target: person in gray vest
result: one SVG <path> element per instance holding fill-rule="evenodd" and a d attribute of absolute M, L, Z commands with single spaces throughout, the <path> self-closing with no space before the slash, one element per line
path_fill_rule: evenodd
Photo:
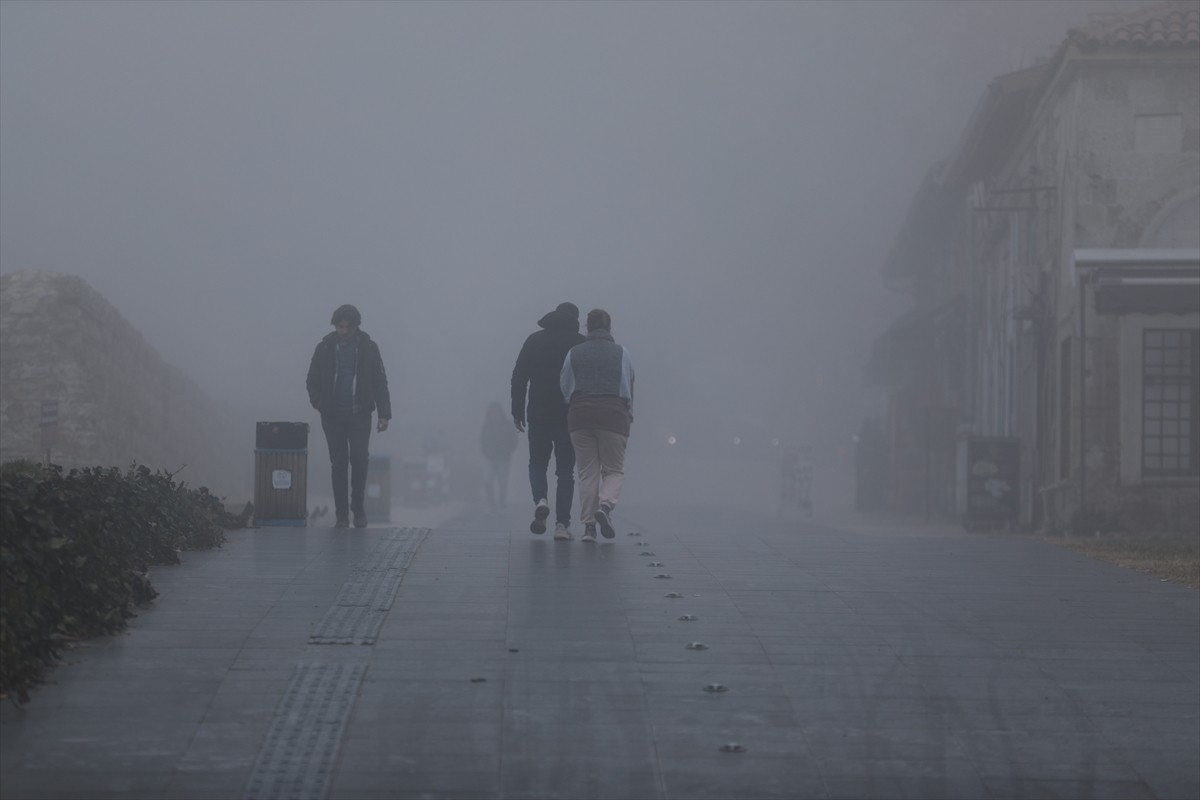
<path fill-rule="evenodd" d="M 372 412 L 378 412 L 377 432 L 386 431 L 392 414 L 386 374 L 378 346 L 361 328 L 361 314 L 353 305 L 342 305 L 334 311 L 331 322 L 336 329 L 318 342 L 311 361 L 306 383 L 311 406 L 320 412 L 322 427 L 326 436 L 331 463 L 336 528 L 349 528 L 349 514 L 353 511 L 355 527 L 367 527 L 368 521 L 363 507 L 369 458 L 368 447 L 371 430 Z M 350 485 L 348 497 L 347 486 L 348 471 Z"/>
<path fill-rule="evenodd" d="M 631 428 L 634 379 L 634 370 L 628 349 L 615 343 L 611 331 L 611 316 L 602 309 L 592 309 L 586 317 L 587 340 L 569 350 L 560 373 L 560 389 L 568 404 L 567 425 L 576 456 L 582 521 L 585 528 L 583 542 L 595 542 L 597 523 L 604 538 L 613 538 L 615 534 L 611 519 L 624 479 L 624 456 Z"/>

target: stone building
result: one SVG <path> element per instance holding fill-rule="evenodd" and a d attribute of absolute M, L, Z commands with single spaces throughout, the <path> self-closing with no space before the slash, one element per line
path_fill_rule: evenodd
<path fill-rule="evenodd" d="M 901 268 L 963 287 L 960 336 L 966 354 L 962 364 L 939 358 L 933 370 L 948 381 L 960 380 L 955 411 L 959 437 L 1005 437 L 1019 446 L 1019 523 L 1031 528 L 1096 527 L 1161 528 L 1194 526 L 1200 511 L 1200 254 L 1200 5 L 1170 0 L 1072 30 L 1048 62 L 996 79 L 988 88 L 955 153 L 935 175 L 936 193 L 924 186 L 913 204 L 929 203 L 931 195 L 950 207 L 927 231 L 914 232 L 907 223 L 899 240 L 917 235 L 928 258 L 888 262 L 889 277 Z M 955 463 L 956 480 L 961 480 L 963 463 Z"/>
<path fill-rule="evenodd" d="M 949 519 L 955 515 L 956 436 L 965 380 L 964 314 L 967 286 L 964 273 L 958 267 L 956 239 L 950 234 L 960 226 L 962 199 L 940 181 L 944 165 L 931 167 L 911 204 L 900 233 L 887 259 L 884 274 L 888 287 L 912 296 L 913 307 L 893 322 L 875 342 L 867 376 L 870 383 L 884 389 L 885 404 L 882 428 L 885 437 L 884 506 L 891 510 L 927 518 Z"/>
<path fill-rule="evenodd" d="M 20 458 L 43 461 L 49 449 L 51 461 L 67 468 L 100 465 L 127 467 L 134 462 L 173 472 L 187 465 L 177 478 L 191 486 L 206 486 L 235 505 L 250 498 L 252 442 L 242 441 L 230 419 L 194 383 L 164 360 L 109 302 L 78 277 L 37 271 L 23 271 L 0 276 L 0 462 Z"/>

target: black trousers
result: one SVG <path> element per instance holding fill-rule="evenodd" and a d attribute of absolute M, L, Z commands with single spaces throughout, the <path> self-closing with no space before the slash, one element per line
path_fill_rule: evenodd
<path fill-rule="evenodd" d="M 354 414 L 323 413 L 321 417 L 322 427 L 326 436 L 332 471 L 332 485 L 336 517 L 340 519 L 348 519 L 350 510 L 362 515 L 369 457 L 368 449 L 373 412 L 368 411 Z M 349 476 L 349 497 L 347 489 L 348 472 Z"/>
<path fill-rule="evenodd" d="M 574 475 L 576 457 L 565 417 L 554 421 L 529 420 L 527 429 L 529 449 L 529 477 L 534 501 L 547 497 L 548 487 L 547 471 L 552 452 L 555 458 L 557 484 L 556 488 L 555 513 L 556 521 L 566 525 L 570 523 L 575 484 Z"/>

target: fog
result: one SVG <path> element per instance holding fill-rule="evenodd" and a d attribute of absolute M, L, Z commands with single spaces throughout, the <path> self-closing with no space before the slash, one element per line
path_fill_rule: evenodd
<path fill-rule="evenodd" d="M 393 429 L 372 439 L 372 451 L 402 455 L 430 431 L 443 429 L 460 450 L 475 452 L 486 405 L 507 400 L 513 359 L 538 318 L 565 300 L 611 312 L 616 340 L 630 349 L 638 374 L 627 489 L 650 496 L 660 451 L 668 434 L 701 431 L 723 436 L 740 428 L 813 444 L 825 471 L 849 476 L 848 441 L 874 402 L 861 377 L 870 342 L 909 301 L 883 288 L 882 262 L 923 172 L 951 151 L 988 81 L 1048 54 L 1090 12 L 1127 10 L 1130 2 L 560 3 L 23 3 L 0 3 L 0 271 L 39 269 L 80 275 L 115 305 L 167 360 L 244 418 L 309 420 L 321 437 L 302 385 L 308 361 L 336 305 L 354 303 L 385 357 L 395 409 Z"/>

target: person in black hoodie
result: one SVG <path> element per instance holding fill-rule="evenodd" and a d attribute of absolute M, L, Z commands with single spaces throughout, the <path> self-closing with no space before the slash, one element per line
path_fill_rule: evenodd
<path fill-rule="evenodd" d="M 586 340 L 579 332 L 579 310 L 573 303 L 565 302 L 539 320 L 540 329 L 527 337 L 518 355 L 511 379 L 511 413 L 517 430 L 523 432 L 528 428 L 529 452 L 529 477 L 535 508 L 530 530 L 539 535 L 546 531 L 546 520 L 549 515 L 547 469 L 553 452 L 556 468 L 555 539 L 571 539 L 569 528 L 574 491 L 575 454 L 567 428 L 567 410 L 559 385 L 559 375 L 567 351 Z M 525 404 L 528 386 L 528 410 Z"/>
<path fill-rule="evenodd" d="M 371 430 L 372 412 L 378 412 L 377 432 L 386 431 L 392 414 L 386 374 L 378 346 L 360 327 L 361 314 L 353 305 L 342 305 L 334 311 L 331 322 L 336 328 L 318 343 L 312 357 L 306 383 L 311 406 L 320 412 L 331 461 L 336 528 L 348 528 L 349 512 L 353 511 L 355 527 L 366 527 L 368 523 L 363 506 L 368 465 L 368 446 Z M 350 490 L 347 497 L 347 475 L 349 471 Z"/>

